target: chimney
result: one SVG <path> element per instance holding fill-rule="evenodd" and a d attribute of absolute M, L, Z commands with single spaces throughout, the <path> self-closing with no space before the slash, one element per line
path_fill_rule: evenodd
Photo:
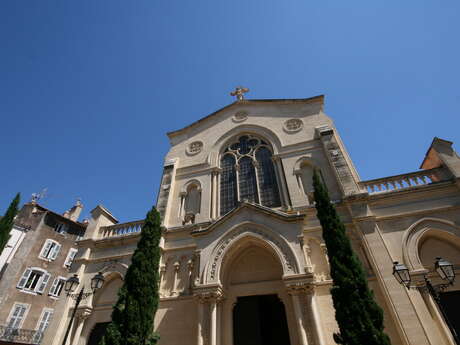
<path fill-rule="evenodd" d="M 78 219 L 83 208 L 83 204 L 81 202 L 78 198 L 74 206 L 68 211 L 65 212 L 68 213 L 68 218 L 73 221 L 78 221 Z"/>

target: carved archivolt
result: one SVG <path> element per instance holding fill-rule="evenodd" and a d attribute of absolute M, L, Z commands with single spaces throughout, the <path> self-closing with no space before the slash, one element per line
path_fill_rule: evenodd
<path fill-rule="evenodd" d="M 208 262 L 205 270 L 204 283 L 216 283 L 220 281 L 222 268 L 222 262 L 228 252 L 235 244 L 248 238 L 252 238 L 269 247 L 276 253 L 283 267 L 283 275 L 290 275 L 299 273 L 299 270 L 296 258 L 293 252 L 287 243 L 287 242 L 274 232 L 256 225 L 243 225 L 225 235 L 215 247 Z"/>
<path fill-rule="evenodd" d="M 118 273 L 122 280 L 126 274 L 128 267 L 128 265 L 115 260 L 110 262 L 99 271 L 106 277 L 113 274 L 114 273 Z"/>
<path fill-rule="evenodd" d="M 404 233 L 402 246 L 404 263 L 405 263 L 409 270 L 424 270 L 425 268 L 422 263 L 419 253 L 419 249 L 422 238 L 433 235 L 437 237 L 442 237 L 452 242 L 460 243 L 460 227 L 453 222 L 447 220 L 435 218 L 424 218 L 419 220 L 410 226 Z"/>

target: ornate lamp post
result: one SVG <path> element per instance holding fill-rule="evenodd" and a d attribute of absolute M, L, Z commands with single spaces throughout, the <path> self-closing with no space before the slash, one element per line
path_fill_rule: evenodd
<path fill-rule="evenodd" d="M 78 294 L 72 294 L 78 286 L 80 282 L 76 274 L 71 277 L 67 279 L 64 288 L 67 293 L 67 295 L 76 301 L 73 312 L 66 331 L 63 341 L 62 345 L 66 344 L 75 315 L 80 302 L 95 293 L 99 289 L 103 286 L 104 282 L 104 278 L 101 272 L 98 272 L 91 280 L 91 292 L 84 292 L 84 286 Z"/>
<path fill-rule="evenodd" d="M 460 340 L 441 303 L 441 294 L 448 286 L 453 285 L 455 278 L 455 272 L 453 264 L 437 256 L 434 266 L 435 270 L 440 278 L 444 281 L 440 284 L 433 284 L 426 273 L 424 276 L 424 285 L 411 285 L 411 277 L 408 269 L 405 265 L 395 261 L 393 264 L 393 274 L 399 283 L 405 286 L 406 288 L 417 287 L 424 291 L 427 291 L 433 298 L 435 300 L 442 315 L 451 332 L 456 343 L 460 345 Z"/>

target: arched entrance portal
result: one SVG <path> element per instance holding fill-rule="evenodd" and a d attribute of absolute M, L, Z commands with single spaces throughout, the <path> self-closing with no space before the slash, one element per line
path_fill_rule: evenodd
<path fill-rule="evenodd" d="M 252 296 L 238 297 L 237 302 L 233 310 L 233 335 L 234 345 L 290 345 L 290 342 L 285 309 L 283 304 L 276 295 L 258 295 Z"/>
<path fill-rule="evenodd" d="M 222 301 L 221 328 L 221 337 L 224 345 L 288 345 L 297 343 L 296 333 L 289 330 L 295 329 L 295 322 L 289 312 L 292 308 L 289 297 L 286 291 L 286 287 L 282 279 L 283 273 L 283 268 L 279 259 L 275 252 L 261 240 L 249 237 L 245 237 L 232 247 L 222 262 L 221 280 L 225 291 L 226 298 Z"/>

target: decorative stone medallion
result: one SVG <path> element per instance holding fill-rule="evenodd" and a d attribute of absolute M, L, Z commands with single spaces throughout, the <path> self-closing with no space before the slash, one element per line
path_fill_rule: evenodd
<path fill-rule="evenodd" d="M 297 132 L 301 130 L 303 126 L 303 122 L 299 119 L 289 119 L 284 123 L 284 127 L 285 131 L 289 133 L 293 133 Z"/>
<path fill-rule="evenodd" d="M 234 114 L 233 119 L 234 122 L 242 122 L 246 120 L 248 116 L 248 112 L 244 111 L 238 111 L 238 112 Z"/>
<path fill-rule="evenodd" d="M 203 147 L 203 142 L 199 141 L 195 141 L 195 142 L 190 143 L 187 148 L 187 152 L 189 155 L 193 155 L 197 154 L 201 152 Z"/>

